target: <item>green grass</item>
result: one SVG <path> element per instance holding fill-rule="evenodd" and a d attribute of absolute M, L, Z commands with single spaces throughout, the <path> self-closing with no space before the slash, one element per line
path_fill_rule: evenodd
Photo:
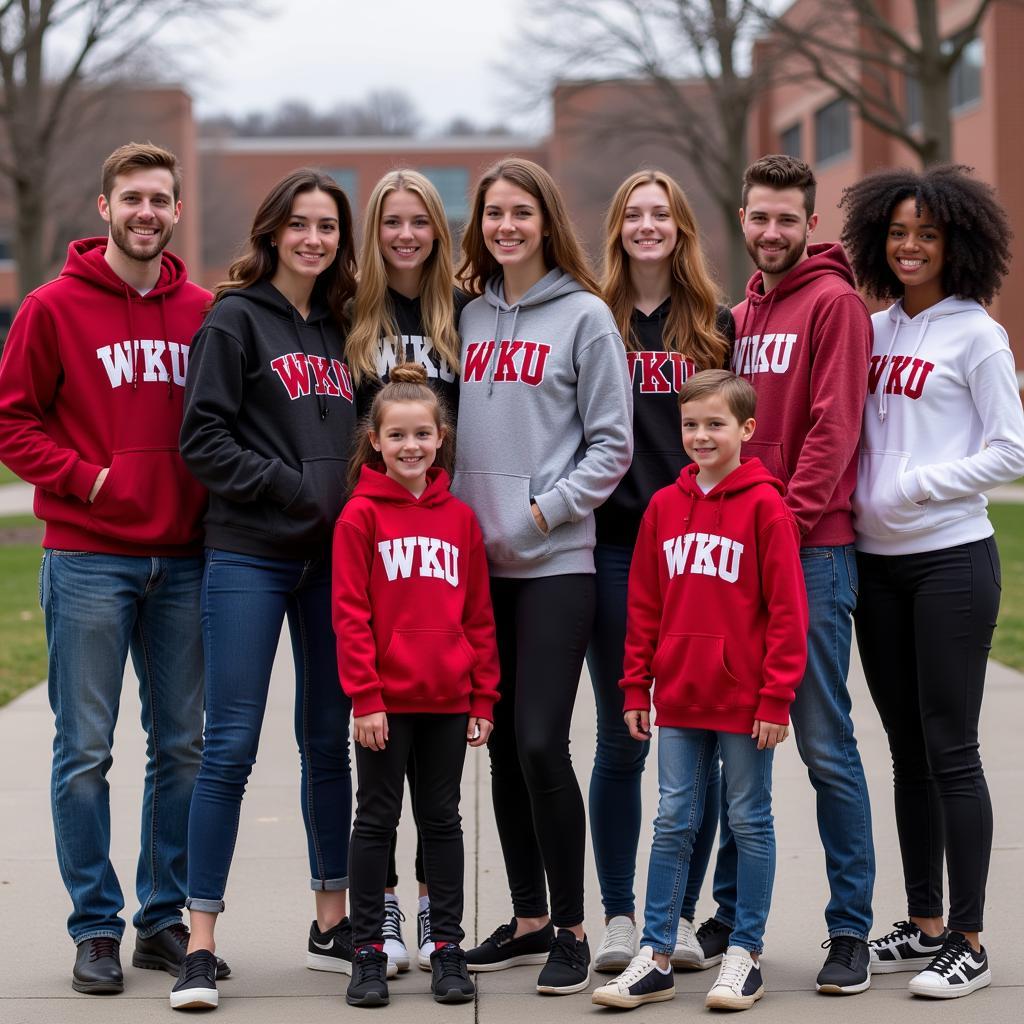
<path fill-rule="evenodd" d="M 47 677 L 47 662 L 43 617 L 38 602 L 38 580 L 41 552 L 38 543 L 15 543 L 0 546 L 0 706 Z M 6 526 L 11 520 L 0 518 L 0 526 Z M 31 517 L 16 517 L 32 522 Z"/>
<path fill-rule="evenodd" d="M 1007 665 L 1024 672 L 1024 504 L 994 504 L 989 505 L 989 513 L 995 527 L 1001 562 L 1002 590 L 1000 613 L 993 643 L 993 657 Z"/>
<path fill-rule="evenodd" d="M 11 483 L 19 482 L 19 478 L 6 467 L 0 464 L 0 486 Z"/>

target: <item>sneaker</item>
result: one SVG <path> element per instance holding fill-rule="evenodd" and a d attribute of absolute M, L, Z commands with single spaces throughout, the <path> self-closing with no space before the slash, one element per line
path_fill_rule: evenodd
<path fill-rule="evenodd" d="M 869 989 L 871 981 L 871 960 L 867 942 L 856 937 L 843 935 L 830 938 L 821 945 L 828 950 L 827 958 L 816 979 L 816 988 L 819 993 L 834 995 L 845 995 L 859 993 Z"/>
<path fill-rule="evenodd" d="M 908 985 L 910 992 L 919 996 L 948 999 L 961 997 L 991 984 L 991 974 L 985 948 L 976 953 L 962 933 L 951 931 L 947 935 L 941 951 L 935 956 L 930 965 L 912 978 Z"/>
<path fill-rule="evenodd" d="M 468 969 L 472 972 L 482 972 L 502 970 L 516 966 L 546 964 L 555 932 L 550 922 L 541 929 L 515 937 L 515 918 L 510 923 L 499 926 L 482 944 L 467 951 Z"/>
<path fill-rule="evenodd" d="M 431 953 L 430 958 L 432 976 L 431 989 L 434 1000 L 439 1003 L 460 1003 L 472 1001 L 476 992 L 474 983 L 469 976 L 465 952 L 457 944 L 445 943 Z"/>
<path fill-rule="evenodd" d="M 163 970 L 177 977 L 186 954 L 190 935 L 189 928 L 182 923 L 175 923 L 144 939 L 136 933 L 135 944 L 131 963 L 133 967 L 150 970 Z M 217 958 L 216 979 L 222 980 L 228 977 L 232 971 L 224 960 Z"/>
<path fill-rule="evenodd" d="M 567 929 L 559 929 L 550 945 L 550 949 L 546 962 L 539 975 L 536 988 L 539 993 L 549 995 L 566 995 L 581 991 L 588 986 L 590 978 L 590 966 L 591 958 L 587 939 L 577 940 L 575 934 Z"/>
<path fill-rule="evenodd" d="M 597 988 L 592 995 L 592 1002 L 597 1005 L 628 1009 L 647 1003 L 665 1001 L 673 998 L 675 994 L 674 976 L 671 970 L 664 974 L 654 961 L 652 947 L 644 946 L 628 966 L 617 978 Z"/>
<path fill-rule="evenodd" d="M 728 946 L 731 929 L 726 925 L 713 918 L 705 920 L 695 932 L 692 922 L 685 918 L 681 918 L 678 927 L 676 941 L 671 960 L 673 967 L 684 970 L 703 970 L 720 963 L 723 955 Z"/>
<path fill-rule="evenodd" d="M 401 932 L 401 922 L 406 919 L 400 908 L 397 900 L 388 893 L 385 897 L 383 933 L 384 941 L 384 951 L 388 956 L 389 960 L 396 965 L 396 972 L 404 972 L 410 969 L 410 957 Z"/>
<path fill-rule="evenodd" d="M 387 955 L 373 946 L 361 946 L 355 953 L 352 962 L 352 976 L 346 992 L 346 1004 L 353 1006 L 383 1006 L 389 1004 L 389 994 L 387 982 L 389 963 Z"/>
<path fill-rule="evenodd" d="M 759 964 L 755 964 L 749 952 L 739 946 L 729 946 L 723 956 L 716 981 L 710 990 L 705 1000 L 705 1007 L 711 1009 L 745 1010 L 749 1008 L 764 995 L 765 990 Z"/>
<path fill-rule="evenodd" d="M 346 916 L 343 920 L 325 932 L 321 932 L 315 919 L 311 922 L 306 961 L 306 965 L 308 969 L 351 975 L 354 951 L 350 918 Z M 397 964 L 389 960 L 387 976 L 392 979 L 398 971 Z"/>
<path fill-rule="evenodd" d="M 869 941 L 870 967 L 872 974 L 880 974 L 910 971 L 918 972 L 927 968 L 938 953 L 942 950 L 946 935 L 933 938 L 926 935 L 911 921 L 894 922 L 895 930 L 880 938 Z"/>
<path fill-rule="evenodd" d="M 434 949 L 434 944 L 431 938 L 430 910 L 429 905 L 417 913 L 417 930 L 418 964 L 421 970 L 432 971 L 430 957 Z"/>
<path fill-rule="evenodd" d="M 637 956 L 639 948 L 639 938 L 635 923 L 627 916 L 621 915 L 612 917 L 607 924 L 605 933 L 594 955 L 594 969 L 599 972 L 608 973 L 617 973 L 626 970 Z"/>
<path fill-rule="evenodd" d="M 80 942 L 76 948 L 76 957 L 73 972 L 72 986 L 75 991 L 90 994 L 116 994 L 122 992 L 124 988 L 122 968 L 119 953 L 120 944 L 118 940 L 108 937 L 99 937 Z"/>
<path fill-rule="evenodd" d="M 181 964 L 178 977 L 170 993 L 170 1006 L 174 1009 L 216 1009 L 219 999 L 216 982 L 217 960 L 214 954 L 207 950 L 198 950 L 185 956 Z"/>

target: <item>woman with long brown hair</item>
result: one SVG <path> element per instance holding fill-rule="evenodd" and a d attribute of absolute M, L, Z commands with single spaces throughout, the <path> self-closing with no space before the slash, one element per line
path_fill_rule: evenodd
<path fill-rule="evenodd" d="M 256 756 L 273 662 L 284 618 L 289 621 L 296 672 L 295 730 L 302 771 L 301 799 L 317 913 L 309 936 L 309 967 L 351 973 L 351 931 L 346 914 L 351 788 L 348 742 L 349 703 L 339 684 L 330 608 L 330 549 L 333 526 L 343 504 L 347 461 L 355 420 L 352 383 L 343 359 L 343 311 L 355 288 L 351 208 L 335 181 L 313 170 L 298 170 L 276 183 L 258 208 L 244 254 L 233 263 L 194 342 L 187 381 L 181 447 L 186 464 L 211 493 L 205 524 L 207 551 L 201 598 L 205 662 L 206 723 L 203 757 L 190 811 L 187 890 L 192 932 L 187 955 L 170 998 L 174 1009 L 216 1007 L 214 929 L 223 901 L 245 787 Z"/>

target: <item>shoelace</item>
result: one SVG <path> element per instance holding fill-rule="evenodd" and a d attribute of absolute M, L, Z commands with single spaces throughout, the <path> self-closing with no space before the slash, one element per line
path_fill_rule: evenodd
<path fill-rule="evenodd" d="M 621 985 L 628 988 L 643 977 L 651 967 L 652 961 L 644 956 L 640 955 L 633 958 L 623 972 L 615 980 Z"/>
<path fill-rule="evenodd" d="M 418 911 L 417 918 L 419 941 L 420 946 L 431 940 L 431 936 L 430 913 L 429 908 Z"/>
<path fill-rule="evenodd" d="M 441 978 L 455 976 L 462 978 L 468 974 L 465 964 L 465 957 L 460 947 L 451 943 L 437 951 L 437 959 L 440 964 L 440 972 Z"/>
<path fill-rule="evenodd" d="M 168 926 L 167 930 L 178 945 L 183 949 L 187 949 L 190 934 L 188 929 L 183 923 L 177 923 L 172 925 Z"/>
<path fill-rule="evenodd" d="M 384 921 L 382 933 L 385 940 L 392 939 L 402 943 L 401 922 L 405 921 L 405 916 L 398 904 L 389 901 L 384 904 Z"/>
<path fill-rule="evenodd" d="M 376 950 L 372 947 L 360 949 L 356 954 L 354 965 L 359 967 L 361 982 L 372 981 L 386 982 L 387 967 L 388 961 L 386 956 L 378 956 Z"/>
<path fill-rule="evenodd" d="M 962 935 L 948 936 L 942 949 L 932 961 L 927 970 L 945 977 L 953 973 L 966 957 L 975 955 L 974 950 Z"/>
<path fill-rule="evenodd" d="M 703 922 L 696 931 L 696 937 L 699 942 L 705 938 L 722 931 L 729 931 L 728 927 L 714 918 L 710 918 Z"/>
<path fill-rule="evenodd" d="M 119 950 L 119 942 L 109 937 L 99 937 L 91 941 L 89 956 L 89 961 L 94 962 L 99 959 L 109 957 L 114 957 L 118 956 Z"/>
<path fill-rule="evenodd" d="M 207 980 L 215 979 L 216 965 L 216 960 L 213 954 L 205 950 L 200 950 L 187 956 L 184 962 L 185 973 L 183 981 L 187 982 L 199 978 Z"/>
<path fill-rule="evenodd" d="M 744 957 L 726 954 L 722 960 L 718 978 L 715 985 L 735 989 L 742 985 L 743 977 L 749 961 Z"/>
<path fill-rule="evenodd" d="M 613 946 L 620 945 L 634 949 L 633 938 L 636 927 L 626 920 L 614 920 L 608 926 L 605 934 L 604 945 Z"/>
<path fill-rule="evenodd" d="M 580 945 L 570 931 L 557 933 L 551 944 L 547 963 L 561 963 L 573 967 L 578 967 L 583 961 L 583 955 L 579 948 Z"/>
<path fill-rule="evenodd" d="M 917 927 L 908 921 L 893 922 L 894 927 L 893 931 L 879 938 L 869 942 L 869 946 L 877 949 L 902 940 L 913 937 L 918 931 Z"/>
<path fill-rule="evenodd" d="M 844 935 L 831 938 L 822 943 L 821 948 L 830 950 L 825 962 L 839 962 L 844 966 L 852 969 L 858 945 L 858 940 L 851 936 Z"/>
<path fill-rule="evenodd" d="M 489 936 L 488 941 L 499 947 L 503 945 L 514 938 L 515 930 L 514 922 L 507 924 L 502 924 Z"/>

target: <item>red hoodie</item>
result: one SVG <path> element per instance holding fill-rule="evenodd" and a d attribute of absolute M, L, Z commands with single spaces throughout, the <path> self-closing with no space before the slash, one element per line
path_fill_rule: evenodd
<path fill-rule="evenodd" d="M 338 520 L 334 533 L 332 597 L 340 679 L 358 717 L 378 712 L 466 714 L 493 721 L 493 706 L 498 697 L 499 669 L 487 565 L 480 527 L 469 507 L 450 494 L 448 474 L 436 467 L 429 469 L 427 487 L 419 499 L 379 469 L 363 466 L 358 484 Z"/>
<path fill-rule="evenodd" d="M 212 296 L 188 280 L 183 262 L 165 250 L 157 286 L 144 297 L 118 277 L 104 259 L 107 238 L 90 238 L 71 243 L 61 276 L 26 295 L 11 328 L 0 365 L 0 460 L 36 488 L 34 513 L 46 522 L 44 547 L 128 555 L 186 555 L 200 552 L 206 492 L 184 466 L 178 448 L 189 346 Z M 88 504 L 89 494 L 102 468 L 111 467 L 94 503 Z"/>
<path fill-rule="evenodd" d="M 658 725 L 750 734 L 754 720 L 786 725 L 790 706 L 805 669 L 808 613 L 796 525 L 782 498 L 786 488 L 755 458 L 748 458 L 705 496 L 696 483 L 697 465 L 686 466 L 675 483 L 655 493 L 642 522 L 629 576 L 627 631 L 621 686 L 625 692 L 624 710 L 648 710 L 652 683 Z"/>
<path fill-rule="evenodd" d="M 760 270 L 747 283 L 747 298 L 732 310 L 738 327 L 731 368 L 751 381 L 758 395 L 756 440 L 744 443 L 743 454 L 759 457 L 771 473 L 787 483 L 786 502 L 795 514 L 803 547 L 844 545 L 854 542 L 850 499 L 856 482 L 858 449 L 872 340 L 871 322 L 863 302 L 855 290 L 852 271 L 839 243 L 809 245 L 807 259 L 797 265 L 766 295 Z"/>

